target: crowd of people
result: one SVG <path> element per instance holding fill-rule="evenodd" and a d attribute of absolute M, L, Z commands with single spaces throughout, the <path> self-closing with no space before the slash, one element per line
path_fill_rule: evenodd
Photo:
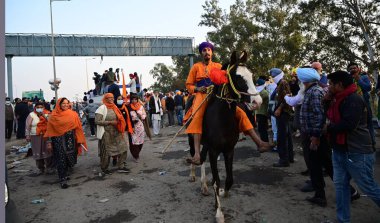
<path fill-rule="evenodd" d="M 314 61 L 308 65 L 284 71 L 278 68 L 271 68 L 268 75 L 259 76 L 256 82 L 256 88 L 262 99 L 261 106 L 246 107 L 242 105 L 236 109 L 236 119 L 240 132 L 251 137 L 258 146 L 259 151 L 263 152 L 271 149 L 278 153 L 279 159 L 272 167 L 279 168 L 289 167 L 294 161 L 293 137 L 300 137 L 306 169 L 302 174 L 310 176 L 310 181 L 300 190 L 304 192 L 315 192 L 314 196 L 305 198 L 311 203 L 323 207 L 327 205 L 325 189 L 324 172 L 329 176 L 335 184 L 337 217 L 339 222 L 350 222 L 350 202 L 360 198 L 359 190 L 366 194 L 380 207 L 380 188 L 373 177 L 376 147 L 375 132 L 372 120 L 376 95 L 371 92 L 380 93 L 380 87 L 374 87 L 369 75 L 361 70 L 357 63 L 349 63 L 346 71 L 338 70 L 329 74 L 324 73 L 320 62 Z M 209 86 L 209 70 L 222 68 L 221 64 L 212 62 L 214 48 L 211 43 L 205 42 L 199 45 L 199 52 L 204 60 L 192 66 L 184 89 L 164 93 L 154 90 L 150 92 L 146 89 L 141 90 L 137 73 L 130 74 L 129 95 L 123 97 L 119 88 L 119 68 L 114 73 L 112 67 L 101 75 L 95 73 L 95 89 L 85 93 L 83 102 L 72 103 L 66 98 L 53 99 L 50 103 L 37 99 L 15 99 L 13 104 L 9 98 L 5 99 L 6 139 L 10 139 L 14 130 L 18 139 L 25 139 L 32 144 L 33 156 L 40 173 L 57 171 L 62 189 L 67 188 L 70 173 L 77 161 L 77 156 L 88 150 L 85 135 L 87 125 L 91 136 L 98 139 L 98 153 L 100 160 L 101 175 L 113 174 L 109 169 L 110 161 L 119 173 L 129 173 L 126 163 L 128 147 L 135 162 L 139 162 L 140 154 L 146 136 L 151 137 L 149 127 L 153 128 L 153 136 L 160 136 L 160 128 L 177 125 L 182 126 L 188 119 L 192 112 L 197 111 L 186 131 L 194 136 L 195 155 L 188 161 L 196 165 L 201 165 L 200 148 L 203 115 L 208 103 L 202 104 Z M 195 98 L 188 113 L 184 114 L 185 105 L 192 94 Z M 97 95 L 102 95 L 102 104 L 96 104 L 92 98 Z M 355 181 L 358 189 L 350 185 L 351 178 Z"/>
<path fill-rule="evenodd" d="M 98 138 L 98 153 L 100 161 L 100 174 L 104 176 L 112 173 L 109 169 L 109 165 L 112 158 L 112 165 L 117 167 L 117 172 L 127 174 L 130 170 L 126 167 L 127 151 L 129 149 L 134 161 L 139 162 L 140 155 L 147 132 L 150 136 L 149 126 L 153 126 L 154 136 L 159 136 L 161 128 L 175 125 L 174 114 L 176 114 L 177 125 L 182 125 L 183 109 L 188 95 L 178 90 L 164 94 L 157 91 L 149 92 L 145 89 L 131 89 L 136 91 L 130 93 L 124 98 L 120 93 L 119 86 L 115 92 L 111 86 L 117 83 L 116 79 L 111 85 L 106 85 L 106 92 L 102 92 L 102 103 L 94 103 L 95 95 L 86 92 L 81 102 L 71 102 L 66 98 L 59 98 L 56 105 L 54 97 L 50 103 L 36 97 L 32 99 L 26 98 L 20 99 L 16 98 L 12 103 L 9 97 L 5 99 L 6 139 L 11 139 L 14 130 L 16 134 L 16 139 L 24 139 L 30 143 L 38 171 L 37 175 L 57 173 L 60 180 L 61 188 L 67 189 L 69 177 L 77 160 L 77 156 L 88 150 L 85 137 L 86 131 L 90 137 Z"/>
<path fill-rule="evenodd" d="M 325 191 L 324 171 L 333 181 L 335 186 L 337 218 L 339 222 L 350 222 L 350 202 L 360 198 L 360 192 L 350 184 L 352 178 L 360 190 L 375 202 L 380 208 L 380 187 L 374 178 L 374 167 L 376 147 L 375 134 L 372 118 L 374 102 L 380 94 L 380 85 L 373 87 L 374 83 L 366 72 L 363 72 L 357 63 L 349 62 L 346 70 L 338 70 L 327 75 L 323 72 L 322 65 L 318 60 L 306 65 L 286 72 L 278 68 L 271 68 L 268 75 L 259 76 L 256 82 L 256 89 L 260 94 L 262 101 L 261 106 L 252 106 L 251 110 L 241 106 L 246 114 L 236 111 L 236 119 L 238 123 L 248 123 L 239 126 L 239 130 L 250 136 L 260 149 L 262 142 L 270 142 L 268 132 L 270 123 L 273 135 L 272 142 L 274 146 L 272 150 L 278 152 L 279 160 L 272 166 L 276 168 L 287 168 L 294 162 L 293 137 L 301 137 L 301 141 L 306 169 L 303 174 L 310 176 L 310 180 L 300 191 L 307 192 L 314 192 L 314 196 L 305 198 L 312 204 L 326 207 L 327 203 Z M 199 52 L 203 60 L 192 67 L 185 85 L 195 96 L 193 108 L 199 110 L 186 132 L 194 135 L 195 156 L 189 162 L 198 165 L 204 161 L 199 157 L 203 115 L 207 105 L 201 103 L 206 96 L 207 90 L 214 81 L 221 78 L 213 78 L 212 69 L 221 69 L 221 64 L 212 61 L 214 46 L 208 42 L 204 42 L 199 45 Z M 247 120 L 257 127 L 260 137 L 254 132 L 250 134 L 244 131 L 251 128 Z"/>

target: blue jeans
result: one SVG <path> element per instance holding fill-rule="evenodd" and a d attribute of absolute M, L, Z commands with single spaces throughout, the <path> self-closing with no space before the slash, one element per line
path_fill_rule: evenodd
<path fill-rule="evenodd" d="M 351 200 L 350 181 L 352 177 L 355 182 L 363 193 L 370 197 L 380 208 L 380 188 L 378 184 L 374 181 L 374 170 L 373 168 L 375 160 L 375 157 L 373 153 L 369 154 L 351 153 L 334 150 L 333 153 L 334 185 L 335 185 L 336 195 L 337 217 L 339 222 L 344 223 L 350 222 L 350 204 Z"/>
<path fill-rule="evenodd" d="M 183 119 L 183 107 L 181 106 L 177 106 L 176 109 L 176 113 L 178 124 L 178 125 L 182 125 Z"/>

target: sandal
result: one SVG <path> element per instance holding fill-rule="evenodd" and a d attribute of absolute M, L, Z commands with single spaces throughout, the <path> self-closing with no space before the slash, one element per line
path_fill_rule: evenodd
<path fill-rule="evenodd" d="M 61 188 L 63 189 L 67 189 L 69 187 L 66 181 L 62 181 L 61 183 L 60 181 Z"/>

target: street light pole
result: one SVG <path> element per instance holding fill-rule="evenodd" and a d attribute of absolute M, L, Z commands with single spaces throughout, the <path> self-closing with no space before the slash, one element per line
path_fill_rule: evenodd
<path fill-rule="evenodd" d="M 50 8 L 51 26 L 51 30 L 52 48 L 53 65 L 53 69 L 54 79 L 53 78 L 55 89 L 55 100 L 57 103 L 58 97 L 58 90 L 56 84 L 56 72 L 55 55 L 55 45 L 54 40 L 53 23 L 52 6 L 52 0 L 50 0 Z"/>
<path fill-rule="evenodd" d="M 86 72 L 87 86 L 87 91 L 89 91 L 89 83 L 88 72 L 87 65 L 87 61 L 90 60 L 97 59 L 95 58 L 87 58 L 86 60 L 85 58 L 86 66 Z"/>
<path fill-rule="evenodd" d="M 53 83 L 55 94 L 55 100 L 57 103 L 58 97 L 58 86 L 59 84 L 57 79 L 56 78 L 56 71 L 55 54 L 55 44 L 54 40 L 53 23 L 52 5 L 52 2 L 55 1 L 69 1 L 71 0 L 49 0 L 50 2 L 50 9 L 51 27 L 51 31 L 52 49 L 53 64 L 53 68 L 54 80 L 53 78 L 54 85 Z"/>

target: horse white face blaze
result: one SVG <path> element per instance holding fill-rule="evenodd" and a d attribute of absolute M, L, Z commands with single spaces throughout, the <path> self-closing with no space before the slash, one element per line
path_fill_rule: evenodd
<path fill-rule="evenodd" d="M 253 81 L 253 75 L 250 71 L 249 69 L 244 66 L 238 66 L 236 74 L 241 76 L 245 80 L 248 87 L 248 92 L 246 93 L 254 94 L 258 93 L 256 89 L 255 85 Z M 251 96 L 251 103 L 255 103 L 260 107 L 262 103 L 262 99 L 260 95 L 255 95 L 257 96 Z"/>

